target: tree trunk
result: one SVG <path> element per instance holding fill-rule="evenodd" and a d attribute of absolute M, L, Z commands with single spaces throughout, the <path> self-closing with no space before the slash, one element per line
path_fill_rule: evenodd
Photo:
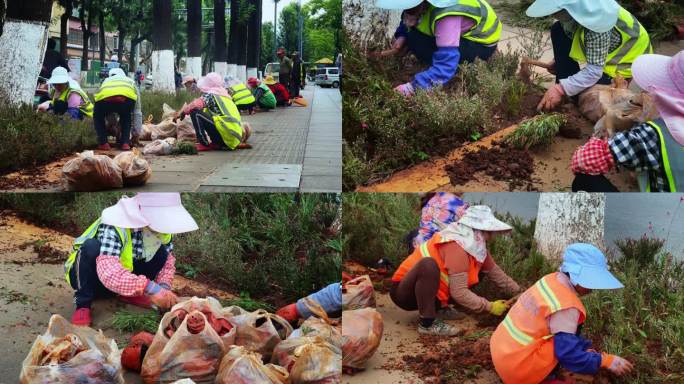
<path fill-rule="evenodd" d="M 72 0 L 66 0 L 65 5 L 65 13 L 61 16 L 60 23 L 60 52 L 62 56 L 66 58 L 67 56 L 68 32 L 69 28 L 68 27 L 69 21 L 72 11 Z"/>
<path fill-rule="evenodd" d="M 228 56 L 227 60 L 228 64 L 228 75 L 235 77 L 237 77 L 237 68 L 239 52 L 239 48 L 237 40 L 238 34 L 239 2 L 239 0 L 231 0 L 230 25 L 229 33 Z"/>
<path fill-rule="evenodd" d="M 187 51 L 186 67 L 189 74 L 198 79 L 202 74 L 201 44 L 202 36 L 202 7 L 201 0 L 187 0 L 186 5 L 188 10 L 187 17 L 187 40 L 188 44 Z M 225 24 L 224 26 L 224 33 L 225 31 Z"/>
<path fill-rule="evenodd" d="M 247 50 L 247 39 L 248 19 L 238 9 L 236 22 L 237 22 L 235 39 L 237 52 L 237 78 L 244 82 L 246 81 L 246 72 Z"/>
<path fill-rule="evenodd" d="M 214 0 L 214 23 L 215 31 L 214 36 L 215 40 L 214 45 L 214 70 L 224 76 L 227 74 L 227 66 L 226 37 L 225 14 L 225 0 Z"/>
<path fill-rule="evenodd" d="M 104 22 L 104 13 L 101 9 L 98 16 L 99 26 L 99 32 L 100 50 L 99 54 L 100 58 L 100 63 L 103 67 L 105 61 L 106 51 L 106 40 Z"/>
<path fill-rule="evenodd" d="M 247 59 L 246 62 L 247 68 L 247 77 L 257 77 L 259 65 L 259 60 L 261 49 L 261 26 L 262 4 L 262 0 L 251 0 L 250 2 L 254 5 L 254 10 L 250 16 L 248 27 Z"/>
<path fill-rule="evenodd" d="M 50 22 L 52 1 L 48 0 L 39 0 L 28 2 L 21 0 L 10 0 L 7 5 L 6 19 L 3 33 L 0 38 L 0 97 L 6 102 L 18 105 L 23 103 L 32 104 L 38 76 L 40 72 L 47 44 L 48 32 L 48 26 Z"/>
<path fill-rule="evenodd" d="M 118 40 L 117 53 L 120 62 L 124 62 L 125 41 L 126 36 L 127 32 L 125 29 L 119 28 L 118 33 Z M 130 68 L 130 60 L 129 62 L 129 70 Z"/>
<path fill-rule="evenodd" d="M 342 13 L 343 15 L 343 25 L 345 30 L 348 34 L 351 42 L 358 48 L 364 50 L 369 49 L 375 49 L 387 46 L 391 40 L 396 29 L 400 25 L 401 11 L 388 11 L 376 7 L 375 2 L 364 0 L 344 0 Z"/>
<path fill-rule="evenodd" d="M 137 42 L 135 38 L 131 40 L 129 58 L 129 71 L 135 73 L 137 69 L 137 47 L 139 43 L 140 42 Z"/>
<path fill-rule="evenodd" d="M 578 242 L 590 243 L 605 251 L 604 238 L 604 219 L 606 198 L 604 194 L 570 193 L 541 193 L 539 201 L 539 206 L 534 237 L 539 251 L 551 260 L 560 260 L 567 245 Z"/>
<path fill-rule="evenodd" d="M 170 0 L 154 0 L 153 5 L 153 18 L 154 22 L 153 29 L 153 40 L 154 50 L 152 54 L 152 63 L 153 89 L 170 93 L 175 91 L 174 53 L 173 52 L 171 23 L 172 11 L 172 5 Z"/>
<path fill-rule="evenodd" d="M 82 7 L 81 18 L 81 27 L 83 35 L 83 51 L 81 67 L 81 71 L 87 71 L 89 68 L 89 61 L 90 53 L 89 44 L 91 33 L 93 19 L 94 9 L 93 4 L 93 0 L 89 0 L 86 2 L 86 0 L 82 0 L 85 2 Z M 87 23 L 85 16 L 86 12 L 83 12 L 83 9 L 86 9 L 86 5 L 87 3 Z"/>

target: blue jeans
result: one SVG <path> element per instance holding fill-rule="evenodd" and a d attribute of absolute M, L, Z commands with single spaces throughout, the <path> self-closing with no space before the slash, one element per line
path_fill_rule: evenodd
<path fill-rule="evenodd" d="M 551 28 L 551 37 L 555 62 L 556 79 L 556 83 L 559 83 L 561 79 L 565 79 L 574 75 L 580 71 L 579 63 L 570 57 L 570 53 L 572 46 L 572 40 L 565 32 L 560 22 L 555 22 Z M 611 84 L 612 80 L 605 72 L 596 84 Z"/>
<path fill-rule="evenodd" d="M 416 30 L 410 30 L 406 36 L 409 50 L 422 62 L 432 66 L 432 58 L 434 53 L 437 49 L 436 41 L 435 37 L 426 35 Z M 486 46 L 482 44 L 471 41 L 461 37 L 459 49 L 460 53 L 460 59 L 459 64 L 465 62 L 473 63 L 477 57 L 483 60 L 488 60 L 496 51 L 497 45 L 490 46 Z"/>
<path fill-rule="evenodd" d="M 100 298 L 113 297 L 115 293 L 107 289 L 102 283 L 97 275 L 96 266 L 96 260 L 100 253 L 101 242 L 96 239 L 87 239 L 79 249 L 74 264 L 69 272 L 69 277 L 72 287 L 75 291 L 74 296 L 74 300 L 77 308 L 90 308 L 92 301 L 96 298 Z M 167 261 L 168 253 L 165 246 L 161 246 L 155 255 L 150 261 L 146 262 L 139 260 L 134 260 L 132 273 L 136 275 L 143 275 L 151 280 L 155 279 Z"/>

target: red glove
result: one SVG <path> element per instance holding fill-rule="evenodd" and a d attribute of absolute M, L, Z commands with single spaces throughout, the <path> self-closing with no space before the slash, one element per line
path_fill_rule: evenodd
<path fill-rule="evenodd" d="M 298 320 L 299 318 L 299 314 L 295 303 L 282 307 L 276 313 L 276 315 L 280 316 L 290 322 L 294 322 Z"/>
<path fill-rule="evenodd" d="M 575 174 L 602 175 L 608 173 L 615 165 L 614 159 L 608 145 L 607 141 L 597 138 L 592 138 L 585 144 L 577 149 L 572 158 L 572 163 L 571 170 Z"/>

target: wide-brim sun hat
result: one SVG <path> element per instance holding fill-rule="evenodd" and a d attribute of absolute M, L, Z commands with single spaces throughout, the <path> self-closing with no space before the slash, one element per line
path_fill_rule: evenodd
<path fill-rule="evenodd" d="M 565 251 L 563 257 L 563 261 L 560 268 L 561 271 L 569 274 L 572 284 L 591 289 L 619 289 L 625 286 L 609 271 L 606 258 L 602 252 L 596 247 L 590 244 L 582 243 L 576 243 L 568 246 Z"/>
<path fill-rule="evenodd" d="M 421 4 L 424 0 L 376 0 L 375 5 L 379 8 L 394 10 L 404 10 L 413 8 Z M 429 3 L 438 8 L 443 8 L 451 6 L 458 4 L 458 0 L 428 0 Z"/>
<path fill-rule="evenodd" d="M 194 77 L 190 75 L 186 75 L 182 80 L 182 84 L 184 85 L 188 83 L 189 82 L 194 82 L 195 80 L 195 78 Z"/>
<path fill-rule="evenodd" d="M 526 15 L 530 17 L 543 17 L 551 15 L 564 9 L 571 15 L 574 20 L 584 27 L 592 31 L 599 33 L 603 33 L 611 30 L 615 25 L 617 21 L 620 8 L 619 4 L 614 0 L 536 0 L 526 11 Z"/>
<path fill-rule="evenodd" d="M 52 71 L 50 79 L 46 82 L 49 84 L 65 84 L 70 82 L 71 78 L 68 74 L 67 68 L 62 67 L 57 67 Z"/>
<path fill-rule="evenodd" d="M 119 76 L 127 77 L 123 69 L 119 68 L 112 68 L 108 73 L 108 77 Z"/>
<path fill-rule="evenodd" d="M 142 215 L 148 223 L 149 228 L 157 232 L 162 233 L 175 234 L 193 231 L 198 229 L 198 225 L 192 217 L 183 206 L 181 201 L 181 197 L 179 193 L 138 193 L 136 197 L 140 207 L 140 211 Z"/>
<path fill-rule="evenodd" d="M 138 228 L 148 227 L 149 223 L 145 217 L 141 213 L 138 200 L 136 197 L 131 198 L 127 196 L 123 196 L 116 204 L 104 209 L 101 216 L 101 223 L 121 228 L 139 229 Z"/>
<path fill-rule="evenodd" d="M 276 84 L 274 77 L 269 75 L 270 76 L 266 76 L 263 82 L 267 85 L 272 85 Z"/>
<path fill-rule="evenodd" d="M 482 205 L 472 206 L 467 209 L 464 214 L 458 221 L 459 224 L 465 225 L 476 230 L 496 232 L 501 231 L 508 231 L 513 229 L 511 226 L 501 221 L 495 217 L 490 207 Z"/>
<path fill-rule="evenodd" d="M 684 51 L 681 51 L 672 57 L 656 54 L 644 54 L 636 58 L 632 65 L 632 71 L 633 79 L 642 90 L 647 90 L 651 87 L 657 87 L 663 89 L 671 90 L 684 94 Z"/>

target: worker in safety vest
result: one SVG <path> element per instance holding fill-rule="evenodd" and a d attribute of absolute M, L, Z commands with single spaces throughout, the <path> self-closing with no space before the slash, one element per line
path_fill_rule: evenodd
<path fill-rule="evenodd" d="M 341 316 L 342 306 L 342 285 L 339 283 L 333 283 L 318 291 L 304 298 L 298 300 L 294 303 L 285 306 L 277 310 L 276 314 L 282 317 L 292 323 L 296 322 L 300 319 L 305 320 L 314 315 L 311 311 L 309 306 L 313 303 L 318 304 L 326 313 L 330 318 L 336 318 Z"/>
<path fill-rule="evenodd" d="M 233 103 L 237 106 L 238 110 L 243 111 L 248 111 L 250 115 L 255 114 L 255 108 L 257 104 L 256 99 L 248 87 L 239 80 L 231 76 L 226 76 L 225 81 L 225 86 L 228 90 L 228 92 L 232 98 Z"/>
<path fill-rule="evenodd" d="M 591 349 L 591 342 L 579 336 L 579 327 L 585 322 L 587 314 L 580 297 L 590 293 L 595 289 L 618 289 L 624 286 L 609 272 L 605 256 L 594 245 L 578 243 L 567 246 L 560 271 L 546 275 L 521 295 L 504 320 L 497 328 L 490 339 L 490 346 L 493 363 L 497 372 L 505 384 L 563 383 L 562 378 L 553 371 L 559 366 L 575 373 L 586 374 L 597 374 L 600 368 L 605 368 L 618 375 L 629 373 L 634 368 L 630 362 L 618 356 L 597 352 Z"/>
<path fill-rule="evenodd" d="M 563 96 L 575 96 L 596 84 L 609 84 L 618 74 L 627 79 L 632 78 L 631 65 L 638 56 L 653 52 L 649 36 L 646 30 L 633 15 L 623 8 L 614 0 L 537 0 L 527 9 L 526 14 L 531 17 L 539 17 L 552 16 L 558 20 L 551 28 L 551 38 L 553 47 L 554 59 L 549 65 L 551 73 L 556 75 L 556 84 L 548 90 L 537 108 L 541 110 L 551 110 L 561 104 Z M 580 71 L 580 63 L 587 65 Z"/>
<path fill-rule="evenodd" d="M 110 114 L 115 114 L 119 116 L 119 122 L 121 129 L 120 135 L 117 139 L 119 147 L 125 151 L 130 150 L 132 123 L 134 112 L 140 109 L 140 96 L 139 91 L 133 79 L 128 78 L 121 68 L 114 68 L 109 71 L 109 77 L 104 80 L 95 96 L 94 118 L 95 128 L 98 138 L 98 149 L 103 150 L 107 150 L 111 149 L 107 139 L 106 117 Z M 140 125 L 142 122 L 142 116 L 139 112 Z"/>
<path fill-rule="evenodd" d="M 572 169 L 576 176 L 573 185 L 573 191 L 602 192 L 619 192 L 604 175 L 619 166 L 636 171 L 641 191 L 648 192 L 684 192 L 684 50 L 672 57 L 657 55 L 643 55 L 636 59 L 632 67 L 635 82 L 643 90 L 648 92 L 661 118 L 637 125 L 627 131 L 619 132 L 608 138 L 593 138 L 575 152 L 572 161 Z M 608 111 L 606 118 L 621 119 L 614 111 Z"/>
<path fill-rule="evenodd" d="M 497 235 L 511 231 L 512 227 L 496 218 L 488 206 L 472 206 L 466 210 L 464 215 L 456 222 L 447 225 L 445 229 L 435 234 L 426 242 L 421 243 L 415 251 L 404 260 L 393 276 L 390 297 L 397 306 L 408 311 L 419 310 L 419 323 L 418 332 L 422 334 L 445 336 L 453 336 L 459 333 L 459 328 L 441 321 L 461 319 L 464 315 L 449 305 L 450 300 L 472 312 L 487 312 L 500 317 L 508 308 L 506 300 L 490 301 L 475 294 L 469 289 L 479 282 L 480 272 L 484 272 L 501 290 L 513 296 L 522 290 L 520 286 L 497 265 L 487 250 L 487 242 Z"/>
<path fill-rule="evenodd" d="M 381 8 L 403 10 L 402 21 L 395 34 L 393 49 L 379 55 L 389 55 L 410 51 L 421 61 L 430 65 L 429 69 L 415 75 L 414 80 L 408 83 L 397 86 L 395 90 L 407 96 L 413 95 L 417 89 L 429 89 L 446 83 L 456 75 L 459 63 L 464 62 L 472 62 L 477 58 L 488 60 L 495 52 L 501 35 L 502 25 L 493 8 L 484 0 L 377 0 L 376 5 Z"/>
<path fill-rule="evenodd" d="M 77 120 L 81 120 L 85 117 L 93 117 L 93 105 L 88 96 L 81 88 L 79 84 L 68 75 L 67 69 L 61 67 L 57 67 L 52 71 L 52 75 L 48 81 L 48 84 L 52 84 L 53 88 L 51 91 L 51 100 L 45 102 L 38 107 L 38 111 L 51 111 L 57 115 L 63 115 L 67 112 L 71 118 Z"/>
<path fill-rule="evenodd" d="M 276 98 L 276 106 L 290 106 L 292 103 L 289 92 L 285 87 L 285 86 L 275 81 L 274 76 L 269 75 L 264 78 L 263 84 L 267 85 Z"/>
<path fill-rule="evenodd" d="M 171 290 L 175 269 L 175 257 L 173 253 L 172 235 L 197 230 L 197 224 L 182 205 L 180 193 L 140 193 L 132 198 L 124 196 L 113 206 L 104 209 L 101 215 L 82 235 L 75 239 L 73 250 L 64 264 L 66 280 L 75 291 L 74 298 L 76 309 L 72 317 L 72 324 L 86 326 L 91 325 L 91 305 L 94 299 L 116 295 L 122 302 L 149 308 L 155 306 L 161 309 L 171 308 L 178 300 Z"/>
<path fill-rule="evenodd" d="M 251 130 L 249 124 L 241 121 L 241 116 L 231 97 L 224 86 L 224 82 L 220 74 L 213 72 L 200 79 L 197 85 L 201 93 L 200 97 L 185 105 L 180 113 L 174 120 L 181 119 L 190 114 L 197 138 L 196 147 L 198 151 L 206 151 L 226 149 L 232 150 L 252 147 L 247 143 Z"/>
<path fill-rule="evenodd" d="M 269 110 L 275 109 L 277 101 L 275 96 L 269 87 L 256 78 L 253 77 L 248 79 L 247 85 L 254 96 L 260 109 Z"/>

